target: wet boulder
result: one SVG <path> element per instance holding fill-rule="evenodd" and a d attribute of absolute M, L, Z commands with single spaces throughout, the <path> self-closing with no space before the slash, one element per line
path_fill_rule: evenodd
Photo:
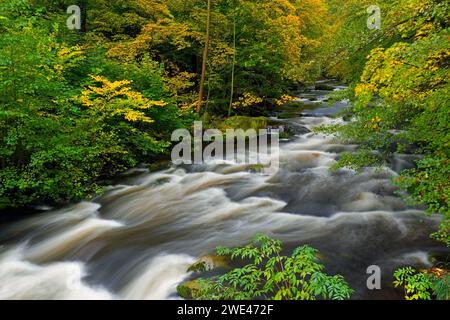
<path fill-rule="evenodd" d="M 222 267 L 226 267 L 228 262 L 228 258 L 223 256 L 207 255 L 202 257 L 196 262 L 189 267 L 187 271 L 190 272 L 204 272 L 213 270 Z"/>

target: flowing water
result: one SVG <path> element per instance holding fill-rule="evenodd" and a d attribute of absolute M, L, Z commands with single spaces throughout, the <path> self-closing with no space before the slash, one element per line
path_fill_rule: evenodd
<path fill-rule="evenodd" d="M 397 156 L 391 168 L 376 169 L 369 168 L 358 174 L 350 170 L 328 171 L 342 151 L 354 150 L 356 146 L 336 144 L 330 137 L 305 132 L 279 145 L 280 169 L 275 173 L 266 176 L 255 172 L 248 166 L 235 163 L 209 163 L 203 165 L 176 167 L 152 173 L 147 170 L 135 170 L 134 175 L 125 179 L 93 202 L 83 202 L 61 209 L 44 213 L 1 226 L 0 269 L 0 299 L 160 299 L 177 298 L 176 285 L 190 277 L 186 270 L 199 256 L 212 253 L 218 245 L 232 246 L 245 244 L 257 233 L 262 232 L 284 241 L 287 251 L 304 243 L 318 248 L 328 272 L 342 274 L 355 290 L 354 299 L 400 298 L 401 294 L 390 286 L 394 267 L 407 264 L 421 267 L 430 265 L 430 254 L 442 253 L 444 249 L 428 237 L 435 230 L 439 222 L 437 218 L 425 216 L 423 211 L 410 207 L 397 197 L 389 180 L 410 164 L 409 156 Z M 335 103 L 331 108 L 318 106 L 329 92 L 313 90 L 303 94 L 301 100 L 308 106 L 303 117 L 286 120 L 291 125 L 309 128 L 338 121 L 329 117 L 346 106 L 346 102 Z M 369 291 L 366 286 L 367 268 L 371 265 L 379 265 L 382 271 L 382 290 Z M 343 88 L 335 85 L 335 91 Z"/>

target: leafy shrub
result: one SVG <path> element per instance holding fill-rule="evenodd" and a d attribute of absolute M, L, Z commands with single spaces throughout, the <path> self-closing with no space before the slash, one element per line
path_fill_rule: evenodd
<path fill-rule="evenodd" d="M 413 203 L 417 202 L 428 206 L 429 213 L 441 213 L 444 217 L 438 232 L 434 233 L 433 237 L 443 242 L 450 247 L 450 178 L 450 159 L 443 157 L 436 157 L 429 156 L 417 162 L 417 168 L 404 171 L 402 175 L 394 181 L 396 184 L 409 193 L 408 197 Z"/>
<path fill-rule="evenodd" d="M 243 247 L 231 248 L 222 247 L 217 249 L 217 255 L 222 256 L 229 256 L 234 259 L 251 262 L 241 268 L 234 269 L 223 275 L 207 279 L 197 280 L 201 289 L 196 295 L 196 299 L 203 299 L 226 300 L 230 299 L 239 300 L 265 299 L 282 300 L 314 300 L 318 298 L 326 299 L 341 300 L 350 298 L 353 291 L 347 284 L 341 275 L 330 276 L 323 272 L 324 266 L 317 261 L 317 250 L 307 246 L 303 246 L 294 250 L 291 256 L 281 256 L 282 246 L 281 241 L 272 239 L 264 235 L 257 235 L 251 244 Z"/>
<path fill-rule="evenodd" d="M 394 287 L 404 287 L 405 297 L 406 300 L 430 300 L 433 298 L 440 300 L 450 300 L 450 274 L 440 269 L 435 268 L 428 271 L 419 272 L 410 267 L 406 267 L 397 270 L 394 274 Z"/>

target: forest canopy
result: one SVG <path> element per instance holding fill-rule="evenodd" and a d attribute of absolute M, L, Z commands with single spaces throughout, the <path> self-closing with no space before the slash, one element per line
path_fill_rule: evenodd
<path fill-rule="evenodd" d="M 194 112 L 198 97 L 198 89 L 205 35 L 206 2 L 199 0 L 177 1 L 142 0 L 122 1 L 78 1 L 85 18 L 79 30 L 68 30 L 65 23 L 69 16 L 66 11 L 73 1 L 27 0 L 6 0 L 1 3 L 0 35 L 1 95 L 1 164 L 0 208 L 79 199 L 99 191 L 105 179 L 164 153 L 170 145 L 170 134 L 174 129 L 189 126 L 198 115 Z M 210 49 L 208 63 L 206 112 L 221 115 L 229 114 L 232 102 L 241 98 L 239 105 L 252 105 L 252 100 L 262 102 L 283 96 L 290 86 L 320 77 L 320 63 L 312 58 L 320 49 L 320 40 L 327 28 L 327 13 L 325 3 L 316 0 L 300 1 L 224 1 L 213 1 Z"/>

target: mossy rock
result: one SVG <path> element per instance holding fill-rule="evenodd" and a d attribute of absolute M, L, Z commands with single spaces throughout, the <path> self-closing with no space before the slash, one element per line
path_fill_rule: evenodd
<path fill-rule="evenodd" d="M 228 263 L 228 258 L 223 256 L 207 255 L 202 257 L 198 260 L 198 261 L 191 265 L 187 270 L 189 272 L 202 272 L 214 270 L 214 269 L 222 267 L 226 267 Z"/>
<path fill-rule="evenodd" d="M 293 112 L 282 112 L 284 113 L 280 113 L 278 116 L 279 119 L 289 119 L 298 117 L 298 114 Z"/>
<path fill-rule="evenodd" d="M 226 119 L 220 124 L 219 128 L 223 131 L 227 129 L 238 129 L 247 130 L 252 129 L 257 131 L 257 132 L 261 129 L 266 129 L 268 122 L 267 118 L 263 117 L 257 117 L 239 116 L 235 116 Z"/>
<path fill-rule="evenodd" d="M 289 111 L 301 110 L 302 109 L 306 106 L 305 105 L 303 102 L 299 101 L 294 101 L 285 104 L 282 106 L 276 108 L 276 110 Z"/>
<path fill-rule="evenodd" d="M 161 160 L 152 163 L 148 165 L 148 170 L 149 168 L 150 172 L 154 172 L 167 169 L 170 168 L 171 164 L 171 162 L 167 160 Z"/>
<path fill-rule="evenodd" d="M 177 292 L 179 296 L 185 299 L 192 300 L 194 300 L 200 297 L 202 292 L 205 288 L 205 284 L 197 280 L 192 280 L 183 283 L 177 286 Z"/>

